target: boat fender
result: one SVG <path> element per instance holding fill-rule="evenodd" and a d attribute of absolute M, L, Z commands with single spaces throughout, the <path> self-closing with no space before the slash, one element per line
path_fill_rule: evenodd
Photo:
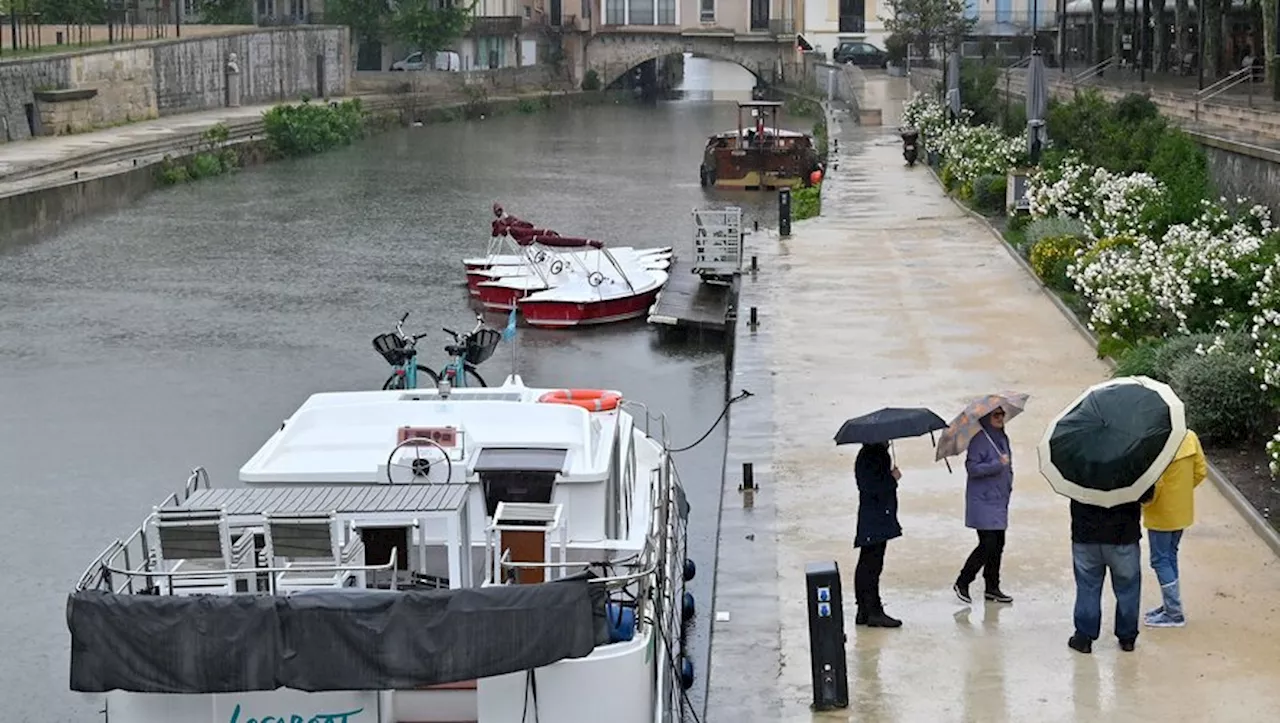
<path fill-rule="evenodd" d="M 683 569 L 683 580 L 686 582 L 692 581 L 696 575 L 696 565 L 693 560 L 686 558 Z"/>
<path fill-rule="evenodd" d="M 695 678 L 695 674 L 694 665 L 692 661 L 688 656 L 681 655 L 680 674 L 682 687 L 687 690 L 693 685 Z"/>
<path fill-rule="evenodd" d="M 626 642 L 633 639 L 635 631 L 635 610 L 617 603 L 609 602 L 606 605 L 606 615 L 608 620 L 610 643 Z"/>
<path fill-rule="evenodd" d="M 622 397 L 619 393 L 603 390 L 579 389 L 560 389 L 547 392 L 538 398 L 538 402 L 543 403 L 565 404 L 579 407 L 590 412 L 600 412 L 616 410 L 622 401 Z"/>
<path fill-rule="evenodd" d="M 682 600 L 682 621 L 687 624 L 692 620 L 696 613 L 696 603 L 694 595 L 690 592 L 684 592 Z"/>

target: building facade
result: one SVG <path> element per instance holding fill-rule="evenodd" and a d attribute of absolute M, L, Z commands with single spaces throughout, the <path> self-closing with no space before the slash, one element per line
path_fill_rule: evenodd
<path fill-rule="evenodd" d="M 864 41 L 884 50 L 886 33 L 882 18 L 892 11 L 888 4 L 879 0 L 804 0 L 802 32 L 806 40 L 829 60 L 832 51 L 843 41 Z"/>

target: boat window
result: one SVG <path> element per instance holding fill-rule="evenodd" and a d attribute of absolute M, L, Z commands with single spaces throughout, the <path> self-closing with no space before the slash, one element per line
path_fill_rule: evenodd
<path fill-rule="evenodd" d="M 486 448 L 481 450 L 474 469 L 479 475 L 485 498 L 487 514 L 491 517 L 496 513 L 498 503 L 551 503 L 556 477 L 563 472 L 568 449 L 527 448 Z"/>

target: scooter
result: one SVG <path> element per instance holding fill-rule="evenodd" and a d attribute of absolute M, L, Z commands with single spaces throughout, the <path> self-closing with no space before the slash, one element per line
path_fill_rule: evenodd
<path fill-rule="evenodd" d="M 917 146 L 919 133 L 916 129 L 907 128 L 900 131 L 900 135 L 903 141 L 903 156 L 909 167 L 913 167 L 918 157 L 918 153 Z"/>

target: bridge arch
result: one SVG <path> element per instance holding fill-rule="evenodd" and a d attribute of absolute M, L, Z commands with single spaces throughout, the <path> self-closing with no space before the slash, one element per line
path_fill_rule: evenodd
<path fill-rule="evenodd" d="M 787 53 L 794 52 L 791 44 L 767 41 L 739 42 L 732 37 L 714 36 L 703 37 L 682 35 L 671 33 L 628 33 L 595 36 L 589 47 L 586 70 L 595 70 L 603 88 L 608 86 L 641 64 L 654 59 L 690 52 L 702 56 L 736 64 L 753 74 L 759 82 L 774 82 L 781 76 Z"/>

